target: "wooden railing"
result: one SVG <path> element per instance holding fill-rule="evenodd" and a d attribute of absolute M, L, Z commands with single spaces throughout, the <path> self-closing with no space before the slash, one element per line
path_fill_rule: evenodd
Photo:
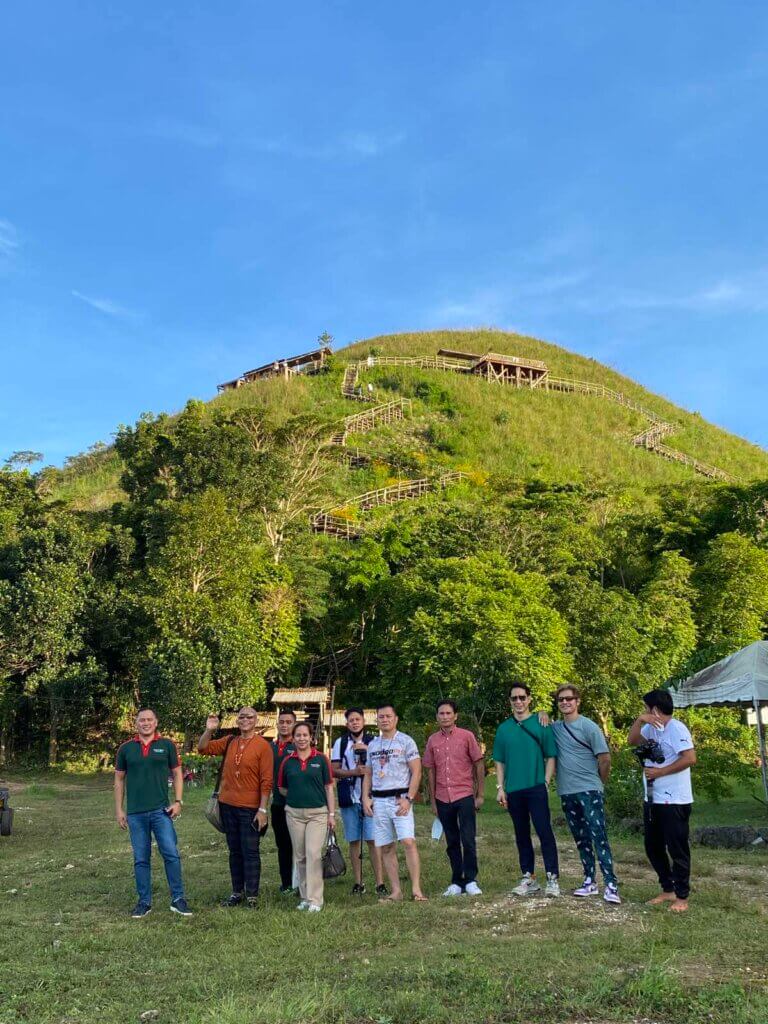
<path fill-rule="evenodd" d="M 470 369 L 470 365 L 459 360 L 443 357 L 401 357 L 375 356 L 357 363 L 358 369 L 366 367 L 381 366 L 408 366 L 423 369 L 435 369 L 467 373 Z"/>
<path fill-rule="evenodd" d="M 428 493 L 444 489 L 451 484 L 467 478 L 467 474 L 460 471 L 450 471 L 436 478 L 421 478 L 413 480 L 406 480 L 347 499 L 343 505 L 315 514 L 309 522 L 314 532 L 321 532 L 346 539 L 354 539 L 360 536 L 364 525 L 339 515 L 341 508 L 353 507 L 362 512 L 378 507 L 420 497 Z"/>
<path fill-rule="evenodd" d="M 412 408 L 411 399 L 399 398 L 392 401 L 366 410 L 362 412 L 345 418 L 344 423 L 345 434 L 366 432 L 379 426 L 404 418 L 406 412 L 410 412 Z"/>
<path fill-rule="evenodd" d="M 732 479 L 725 471 L 696 459 L 688 454 L 672 448 L 659 442 L 644 445 L 649 449 L 667 459 L 689 466 L 702 475 L 714 479 L 726 481 Z"/>
<path fill-rule="evenodd" d="M 313 532 L 321 532 L 331 536 L 349 540 L 358 538 L 361 534 L 360 525 L 345 518 L 322 512 L 311 517 L 310 524 Z"/>

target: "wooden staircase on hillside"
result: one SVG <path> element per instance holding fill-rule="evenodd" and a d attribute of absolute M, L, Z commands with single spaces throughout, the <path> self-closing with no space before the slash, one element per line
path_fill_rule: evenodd
<path fill-rule="evenodd" d="M 364 493 L 350 498 L 343 505 L 319 512 L 311 517 L 310 524 L 313 532 L 323 533 L 343 539 L 352 540 L 361 536 L 364 526 L 358 521 L 353 521 L 340 514 L 343 508 L 353 507 L 362 512 L 369 511 L 374 508 L 420 497 L 426 494 L 445 489 L 453 483 L 468 478 L 468 474 L 460 471 L 450 471 L 436 478 L 423 478 L 399 481 L 395 484 Z"/>
<path fill-rule="evenodd" d="M 352 362 L 347 364 L 342 381 L 341 389 L 343 397 L 353 400 L 368 402 L 373 401 L 372 397 L 358 388 L 359 370 L 359 363 Z"/>
<path fill-rule="evenodd" d="M 404 418 L 406 413 L 410 413 L 412 406 L 411 399 L 399 398 L 387 403 L 369 408 L 357 414 L 346 417 L 344 421 L 344 430 L 331 435 L 331 443 L 335 445 L 345 445 L 347 436 L 351 433 L 365 433 Z"/>

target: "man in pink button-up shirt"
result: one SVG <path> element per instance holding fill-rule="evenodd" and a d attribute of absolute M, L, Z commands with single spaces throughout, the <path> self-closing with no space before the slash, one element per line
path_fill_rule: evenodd
<path fill-rule="evenodd" d="M 440 729 L 429 737 L 422 762 L 427 771 L 432 811 L 438 816 L 446 835 L 447 853 L 452 869 L 452 881 L 443 896 L 455 896 L 463 894 L 480 895 L 481 891 L 477 883 L 476 814 L 483 802 L 484 764 L 482 751 L 473 733 L 456 725 L 458 708 L 455 701 L 447 699 L 438 701 L 436 714 Z"/>

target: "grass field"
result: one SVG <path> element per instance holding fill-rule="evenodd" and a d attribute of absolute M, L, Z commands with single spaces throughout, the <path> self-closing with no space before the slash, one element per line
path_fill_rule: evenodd
<path fill-rule="evenodd" d="M 201 817 L 207 789 L 191 790 L 178 828 L 189 897 L 196 914 L 190 921 L 171 915 L 162 871 L 156 871 L 154 913 L 137 922 L 126 916 L 134 901 L 129 840 L 113 822 L 110 776 L 13 777 L 14 836 L 0 840 L 0 1024 L 126 1024 L 146 1019 L 183 1024 L 332 1024 L 409 1024 L 413 1022 L 592 1022 L 624 1024 L 631 1022 L 764 1024 L 768 1018 L 768 854 L 694 849 L 694 889 L 691 911 L 686 917 L 643 905 L 656 889 L 638 837 L 613 837 L 624 902 L 619 908 L 565 898 L 520 900 L 506 895 L 517 874 L 509 818 L 488 801 L 479 821 L 482 898 L 440 899 L 448 878 L 444 848 L 429 841 L 430 816 L 420 807 L 417 824 L 430 903 L 380 907 L 372 897 L 352 900 L 348 877 L 327 884 L 325 912 L 311 918 L 293 911 L 293 901 L 278 895 L 276 861 L 271 833 L 264 842 L 262 907 L 257 911 L 218 909 L 216 901 L 228 893 L 225 841 Z M 579 865 L 569 836 L 558 830 L 564 888 L 580 880 Z M 702 805 L 700 821 L 730 816 L 726 805 L 714 810 Z"/>

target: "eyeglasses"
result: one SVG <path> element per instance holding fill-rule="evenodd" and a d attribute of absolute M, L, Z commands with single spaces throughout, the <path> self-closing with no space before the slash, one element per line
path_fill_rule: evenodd
<path fill-rule="evenodd" d="M 237 719 L 254 719 L 256 716 L 252 714 L 239 714 Z"/>
<path fill-rule="evenodd" d="M 563 696 L 558 698 L 558 703 L 574 702 L 578 699 L 574 696 Z"/>
<path fill-rule="evenodd" d="M 528 699 L 528 695 L 524 695 L 520 696 L 513 696 L 510 698 L 512 702 L 523 702 L 527 700 Z"/>

